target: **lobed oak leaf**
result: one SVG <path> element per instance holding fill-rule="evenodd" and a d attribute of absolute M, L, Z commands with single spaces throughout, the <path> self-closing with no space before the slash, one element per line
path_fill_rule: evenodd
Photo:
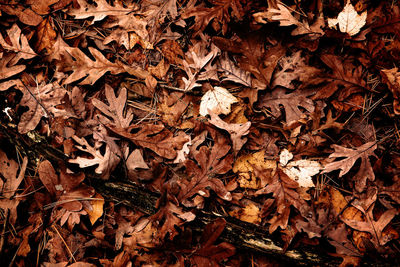
<path fill-rule="evenodd" d="M 268 181 L 266 186 L 256 192 L 256 196 L 272 193 L 273 199 L 267 199 L 264 203 L 262 211 L 263 211 L 263 217 L 265 217 L 273 211 L 271 210 L 276 210 L 269 222 L 270 223 L 269 232 L 272 233 L 279 227 L 282 229 L 286 229 L 290 213 L 290 207 L 292 206 L 299 210 L 302 217 L 307 217 L 309 206 L 296 190 L 299 186 L 298 183 L 287 176 L 282 169 L 278 168 L 276 172 L 270 176 L 261 169 L 254 169 L 257 176 L 262 177 L 264 180 Z"/>
<path fill-rule="evenodd" d="M 356 207 L 359 209 L 366 215 L 364 221 L 348 219 L 342 216 L 340 217 L 343 222 L 352 228 L 363 232 L 367 232 L 371 234 L 373 244 L 377 247 L 384 245 L 391 240 L 391 238 L 383 234 L 385 228 L 398 213 L 397 209 L 393 208 L 385 211 L 379 218 L 378 220 L 374 220 L 373 210 L 375 205 L 373 204 L 366 210 L 361 207 Z"/>
<path fill-rule="evenodd" d="M 312 35 L 321 36 L 325 33 L 322 29 L 325 25 L 324 19 L 322 15 L 318 16 L 315 22 L 310 26 L 307 20 L 301 21 L 293 16 L 290 9 L 282 4 L 278 3 L 276 6 L 276 8 L 270 7 L 267 12 L 258 12 L 252 15 L 258 23 L 267 23 L 265 19 L 272 21 L 279 21 L 280 26 L 291 26 L 293 25 L 297 27 L 290 33 L 294 36 L 307 34 Z"/>
<path fill-rule="evenodd" d="M 191 212 L 185 212 L 182 207 L 179 207 L 170 201 L 164 206 L 155 214 L 148 219 L 160 225 L 158 225 L 157 237 L 162 241 L 168 232 L 171 241 L 178 233 L 176 227 L 181 227 L 184 223 L 192 221 L 196 218 L 195 214 Z"/>
<path fill-rule="evenodd" d="M 313 100 L 307 98 L 307 92 L 303 91 L 297 90 L 291 93 L 287 94 L 285 89 L 281 88 L 277 88 L 270 93 L 268 93 L 261 98 L 258 104 L 259 107 L 267 107 L 271 109 L 271 114 L 276 117 L 278 117 L 282 114 L 280 109 L 280 105 L 284 106 L 285 112 L 287 125 L 289 126 L 307 115 L 298 108 L 300 107 L 304 108 L 307 112 L 313 112 L 315 108 Z"/>
<path fill-rule="evenodd" d="M 52 165 L 49 161 L 46 160 L 41 162 L 38 169 L 39 177 L 45 187 L 51 195 L 51 196 L 57 200 L 54 206 L 53 213 L 53 218 L 60 221 L 61 226 L 67 222 L 70 229 L 72 229 L 74 225 L 80 223 L 80 215 L 85 215 L 87 214 L 83 207 L 82 201 L 93 196 L 95 193 L 95 189 L 82 183 L 85 178 L 84 173 L 75 174 L 67 173 L 66 169 L 63 166 L 60 173 L 61 174 L 57 175 Z"/>
<path fill-rule="evenodd" d="M 77 19 L 83 19 L 93 17 L 92 24 L 97 21 L 100 21 L 104 19 L 108 16 L 117 16 L 126 15 L 138 8 L 136 5 L 132 8 L 125 8 L 121 3 L 117 2 L 114 3 L 114 6 L 108 4 L 106 0 L 99 0 L 94 3 L 97 5 L 91 5 L 84 0 L 77 0 L 79 7 L 78 9 L 71 8 L 68 13 L 69 15 L 73 16 Z"/>
<path fill-rule="evenodd" d="M 19 133 L 24 134 L 36 128 L 38 124 L 43 116 L 47 117 L 52 116 L 60 116 L 75 117 L 75 115 L 68 111 L 56 108 L 58 105 L 62 103 L 62 100 L 67 93 L 65 89 L 56 83 L 47 84 L 41 84 L 36 87 L 27 86 L 20 84 L 16 87 L 24 94 L 20 102 L 20 106 L 27 106 L 29 110 L 22 114 L 18 125 L 18 129 Z"/>
<path fill-rule="evenodd" d="M 16 64 L 21 59 L 30 59 L 36 57 L 37 55 L 32 49 L 29 45 L 27 38 L 22 34 L 20 29 L 17 24 L 14 24 L 11 28 L 7 30 L 7 34 L 11 43 L 11 45 L 7 43 L 1 34 L 0 35 L 0 45 L 6 50 L 16 53 L 14 57 L 8 62 L 9 66 L 12 66 Z"/>
<path fill-rule="evenodd" d="M 295 89 L 294 81 L 298 80 L 301 82 L 306 82 L 320 72 L 317 68 L 309 66 L 305 63 L 305 58 L 301 56 L 301 51 L 298 51 L 291 55 L 292 56 L 287 56 L 280 59 L 278 63 L 282 69 L 276 72 L 275 71 L 271 84 L 272 87 L 281 86 L 291 89 Z"/>
<path fill-rule="evenodd" d="M 375 175 L 369 159 L 370 155 L 376 157 L 374 150 L 378 148 L 376 142 L 369 142 L 354 149 L 344 147 L 337 145 L 331 145 L 336 151 L 330 155 L 329 158 L 340 158 L 344 157 L 344 159 L 326 164 L 322 173 L 327 173 L 336 170 L 340 169 L 339 177 L 341 177 L 350 171 L 352 167 L 358 159 L 361 159 L 361 164 L 359 170 L 353 178 L 355 182 L 355 187 L 358 192 L 362 192 L 365 188 L 367 179 L 371 181 L 375 181 Z"/>
<path fill-rule="evenodd" d="M 193 266 L 219 266 L 220 262 L 234 255 L 236 251 L 234 246 L 226 242 L 222 242 L 216 245 L 214 243 L 224 230 L 226 223 L 224 219 L 220 218 L 206 225 L 204 230 L 200 242 L 200 247 L 195 249 L 191 254 L 190 261 Z"/>
<path fill-rule="evenodd" d="M 69 84 L 78 80 L 86 78 L 79 83 L 83 85 L 86 84 L 90 84 L 92 85 L 107 72 L 109 72 L 114 75 L 122 73 L 126 71 L 121 64 L 113 63 L 107 60 L 101 52 L 94 48 L 89 47 L 89 51 L 96 60 L 91 59 L 82 52 L 79 48 L 65 47 L 64 50 L 68 53 L 71 59 L 66 61 L 62 67 L 65 72 L 72 70 L 73 71 L 64 82 L 64 84 Z"/>
<path fill-rule="evenodd" d="M 176 158 L 178 152 L 188 140 L 188 136 L 181 131 L 175 137 L 172 132 L 165 128 L 164 125 L 143 124 L 138 126 L 131 126 L 126 129 L 115 128 L 111 127 L 110 129 L 117 134 L 126 138 L 130 140 L 139 146 L 153 150 L 154 152 L 163 157 L 168 159 L 172 159 Z M 136 130 L 136 133 L 131 133 L 132 130 Z"/>
<path fill-rule="evenodd" d="M 231 104 L 238 102 L 238 101 L 229 91 L 222 87 L 214 87 L 214 89 L 206 92 L 203 96 L 201 100 L 200 109 L 199 113 L 203 116 L 209 115 L 209 110 L 218 115 L 223 114 L 228 115 L 231 111 Z"/>
<path fill-rule="evenodd" d="M 208 111 L 211 117 L 209 121 L 210 123 L 219 128 L 228 131 L 233 144 L 233 149 L 236 155 L 239 152 L 243 145 L 247 142 L 247 138 L 241 138 L 244 136 L 248 134 L 249 133 L 249 129 L 251 125 L 251 122 L 242 123 L 240 124 L 228 123 L 224 121 L 215 113 L 209 109 Z"/>
<path fill-rule="evenodd" d="M 15 5 L 15 3 L 19 3 L 17 2 L 12 2 L 13 4 L 4 4 L 0 5 L 0 10 L 1 10 L 10 15 L 14 15 L 17 16 L 20 21 L 21 22 L 27 25 L 34 26 L 36 26 L 42 22 L 42 17 L 35 13 L 32 9 L 28 8 L 26 8 L 22 5 Z"/>
<path fill-rule="evenodd" d="M 335 19 L 328 19 L 328 25 L 330 28 L 335 27 L 338 23 L 339 25 L 340 32 L 347 33 L 351 36 L 356 35 L 365 24 L 366 22 L 367 15 L 367 11 L 365 11 L 360 15 L 357 13 L 350 1 L 351 0 L 348 0 L 346 5 L 343 10 L 339 13 L 337 18 Z"/>
<path fill-rule="evenodd" d="M 224 53 L 224 56 L 219 58 L 218 65 L 218 71 L 222 71 L 222 81 L 230 81 L 241 84 L 248 87 L 251 87 L 251 77 L 250 73 L 237 67 L 232 61 L 228 58 L 227 53 Z"/>
<path fill-rule="evenodd" d="M 9 62 L 14 59 L 14 55 L 4 55 L 3 57 L 3 53 L 0 53 L 0 59 L 1 57 L 0 64 L 0 80 L 5 79 L 6 79 L 15 75 L 22 72 L 27 67 L 24 65 L 13 65 L 9 66 Z M 5 86 L 0 89 L 0 91 L 6 90 L 12 86 L 14 85 L 8 85 L 10 86 Z M 5 83 L 1 84 L 5 85 L 6 81 Z"/>
<path fill-rule="evenodd" d="M 80 138 L 75 135 L 71 138 L 80 145 L 77 146 L 78 149 L 91 155 L 94 158 L 88 158 L 80 156 L 74 159 L 70 159 L 69 162 L 79 164 L 80 168 L 84 168 L 92 166 L 98 165 L 95 171 L 98 174 L 104 179 L 107 179 L 112 171 L 113 171 L 118 164 L 121 158 L 120 151 L 116 151 L 108 144 L 105 145 L 105 151 L 103 155 L 99 147 L 103 146 L 102 142 L 96 141 L 95 146 L 91 146 L 84 138 Z"/>
<path fill-rule="evenodd" d="M 211 65 L 212 60 L 216 57 L 220 50 L 212 43 L 209 53 L 201 42 L 197 42 L 195 45 L 190 48 L 186 54 L 186 60 L 183 61 L 184 70 L 188 77 L 187 79 L 183 76 L 182 80 L 185 86 L 184 91 L 189 91 L 196 87 L 201 85 L 197 81 L 212 79 L 215 77 L 217 80 L 216 72 L 216 68 Z M 206 37 L 203 35 L 201 36 L 205 39 Z"/>
<path fill-rule="evenodd" d="M 228 153 L 231 147 L 225 143 L 227 141 L 221 136 L 213 136 L 215 144 L 211 149 L 204 146 L 199 147 L 207 132 L 203 132 L 202 134 L 193 140 L 191 152 L 196 162 L 189 160 L 185 161 L 186 171 L 191 180 L 182 180 L 180 184 L 181 191 L 180 189 L 177 199 L 187 207 L 201 207 L 203 204 L 203 197 L 209 197 L 209 188 L 213 190 L 219 197 L 225 200 L 230 201 L 232 197 L 221 180 L 217 178 L 212 178 L 216 174 L 223 174 L 227 172 L 232 168 L 233 156 Z M 191 198 L 198 194 L 199 197 L 196 196 L 193 200 Z"/>
<path fill-rule="evenodd" d="M 0 186 L 2 197 L 0 200 L 0 208 L 10 211 L 10 223 L 15 224 L 17 219 L 17 207 L 20 201 L 18 198 L 15 198 L 19 186 L 24 178 L 25 173 L 28 161 L 27 157 L 24 157 L 23 161 L 21 166 L 13 160 L 8 158 L 6 154 L 0 149 L 0 173 L 4 179 L 0 179 Z M 19 168 L 19 174 L 17 174 Z"/>
<path fill-rule="evenodd" d="M 181 15 L 184 20 L 193 16 L 194 16 L 196 23 L 192 26 L 196 36 L 199 32 L 203 32 L 210 22 L 214 22 L 212 25 L 215 31 L 220 31 L 220 27 L 222 27 L 222 34 L 225 35 L 228 29 L 228 24 L 233 17 L 237 20 L 241 20 L 244 14 L 244 10 L 242 4 L 240 0 L 212 0 L 211 3 L 213 6 L 209 8 L 204 6 L 204 4 L 201 4 L 191 9 L 187 10 Z"/>
<path fill-rule="evenodd" d="M 133 113 L 131 110 L 127 110 L 124 116 L 124 112 L 127 96 L 127 92 L 126 88 L 122 88 L 120 93 L 118 97 L 115 96 L 114 91 L 110 85 L 106 84 L 105 87 L 105 93 L 107 100 L 109 104 L 108 105 L 104 103 L 97 99 L 93 99 L 92 102 L 94 106 L 107 116 L 107 117 L 100 115 L 98 116 L 100 120 L 103 124 L 110 124 L 114 127 L 121 128 L 127 128 L 132 120 L 133 118 Z M 112 122 L 107 118 L 108 117 L 112 119 Z"/>
<path fill-rule="evenodd" d="M 323 82 L 329 82 L 324 86 L 312 97 L 314 100 L 319 99 L 323 99 L 328 98 L 334 94 L 341 86 L 346 87 L 340 93 L 337 98 L 337 100 L 342 101 L 352 94 L 363 92 L 366 88 L 366 82 L 362 74 L 362 66 L 355 67 L 354 65 L 347 61 L 343 61 L 339 56 L 329 54 L 325 54 L 321 56 L 321 60 L 330 68 L 333 70 L 332 75 L 328 75 L 325 77 L 319 78 L 317 77 L 310 82 L 316 84 Z"/>

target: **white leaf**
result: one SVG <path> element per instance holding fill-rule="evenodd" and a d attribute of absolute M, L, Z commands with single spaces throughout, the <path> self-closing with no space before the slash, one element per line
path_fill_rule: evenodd
<path fill-rule="evenodd" d="M 201 100 L 200 109 L 200 115 L 205 116 L 210 113 L 207 111 L 210 110 L 218 115 L 223 114 L 228 115 L 231 111 L 231 104 L 238 102 L 237 98 L 232 95 L 229 91 L 224 88 L 220 87 L 215 87 L 214 90 L 210 90 L 204 94 Z"/>
<path fill-rule="evenodd" d="M 339 24 L 339 28 L 341 32 L 347 33 L 351 36 L 356 35 L 365 24 L 366 23 L 367 11 L 364 12 L 360 15 L 357 13 L 352 4 L 348 1 L 342 12 L 339 13 L 337 19 L 328 19 L 328 23 L 329 27 L 333 27 L 337 24 Z"/>
<path fill-rule="evenodd" d="M 293 158 L 293 154 L 286 149 L 284 149 L 280 155 L 280 163 L 283 167 L 282 169 L 285 174 L 290 178 L 295 181 L 299 183 L 299 186 L 308 188 L 311 187 L 315 187 L 315 186 L 312 180 L 312 176 L 318 174 L 322 168 L 322 166 L 319 162 L 315 161 L 307 160 L 300 160 L 288 162 Z"/>

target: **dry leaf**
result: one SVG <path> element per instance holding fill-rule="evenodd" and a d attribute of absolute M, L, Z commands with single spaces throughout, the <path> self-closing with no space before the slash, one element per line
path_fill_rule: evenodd
<path fill-rule="evenodd" d="M 89 217 L 91 224 L 94 225 L 94 224 L 103 214 L 104 198 L 98 193 L 96 193 L 90 201 L 91 209 L 85 207 L 84 209 L 85 209 Z"/>
<path fill-rule="evenodd" d="M 328 19 L 328 26 L 332 28 L 338 24 L 339 24 L 339 28 L 341 32 L 347 33 L 351 36 L 356 35 L 365 24 L 366 22 L 367 15 L 367 11 L 365 11 L 360 15 L 357 13 L 350 1 L 350 0 L 347 3 L 343 10 L 339 13 L 337 18 L 335 19 Z"/>
<path fill-rule="evenodd" d="M 80 156 L 74 159 L 70 159 L 69 162 L 79 164 L 80 168 L 84 168 L 92 166 L 98 165 L 95 171 L 96 173 L 101 175 L 104 179 L 108 178 L 110 174 L 118 164 L 121 158 L 121 154 L 116 154 L 108 144 L 106 144 L 105 149 L 104 156 L 100 150 L 101 145 L 102 146 L 101 142 L 96 142 L 95 146 L 91 146 L 84 138 L 80 138 L 74 135 L 72 139 L 80 145 L 76 146 L 78 149 L 91 155 L 94 158 L 88 158 Z"/>
<path fill-rule="evenodd" d="M 116 97 L 113 88 L 107 84 L 105 86 L 105 93 L 108 103 L 108 105 L 102 102 L 97 99 L 92 100 L 93 105 L 107 116 L 98 115 L 99 120 L 106 125 L 110 124 L 114 127 L 121 128 L 127 128 L 132 120 L 133 118 L 133 113 L 131 110 L 127 110 L 124 116 L 124 111 L 127 98 L 127 92 L 126 88 L 122 88 L 118 97 Z M 111 121 L 107 118 L 112 118 L 113 121 Z"/>
<path fill-rule="evenodd" d="M 355 181 L 355 187 L 357 191 L 362 192 L 365 188 L 367 179 L 371 181 L 375 181 L 375 175 L 373 169 L 369 160 L 369 156 L 376 156 L 373 151 L 378 148 L 376 142 L 369 142 L 359 147 L 354 149 L 344 147 L 337 145 L 331 145 L 336 151 L 330 155 L 329 158 L 340 158 L 344 157 L 344 159 L 326 164 L 322 173 L 325 173 L 340 169 L 339 177 L 341 177 L 350 171 L 350 170 L 357 160 L 357 159 L 361 159 L 361 163 L 360 168 L 356 175 L 353 176 L 353 180 Z"/>
<path fill-rule="evenodd" d="M 290 178 L 295 181 L 298 182 L 299 186 L 307 188 L 311 187 L 315 187 L 315 186 L 312 180 L 312 176 L 318 174 L 322 168 L 322 166 L 319 162 L 310 160 L 302 160 L 290 161 L 293 157 L 292 153 L 285 149 L 280 153 L 280 163 L 282 167 L 283 172 Z"/>
<path fill-rule="evenodd" d="M 266 186 L 266 180 L 258 180 L 254 172 L 254 168 L 259 169 L 263 169 L 266 173 L 266 170 L 270 170 L 272 176 L 274 175 L 277 165 L 275 160 L 266 158 L 265 151 L 261 150 L 261 151 L 251 154 L 241 156 L 238 158 L 236 160 L 233 167 L 233 172 L 238 173 L 238 180 L 240 187 L 244 188 L 259 189 Z"/>
<path fill-rule="evenodd" d="M 247 138 L 242 138 L 243 136 L 248 134 L 249 133 L 249 129 L 251 125 L 251 122 L 242 123 L 238 124 L 231 124 L 224 121 L 217 115 L 212 111 L 209 109 L 209 113 L 211 117 L 212 118 L 208 121 L 212 124 L 217 127 L 221 129 L 223 129 L 229 132 L 233 145 L 233 149 L 235 153 L 238 153 L 242 147 L 247 141 Z"/>
<path fill-rule="evenodd" d="M 223 114 L 228 115 L 231 111 L 231 104 L 238 102 L 238 101 L 229 91 L 224 88 L 220 87 L 214 87 L 214 90 L 210 90 L 206 92 L 203 96 L 201 100 L 200 109 L 200 115 L 205 116 L 209 114 L 209 110 L 213 111 L 216 115 Z"/>

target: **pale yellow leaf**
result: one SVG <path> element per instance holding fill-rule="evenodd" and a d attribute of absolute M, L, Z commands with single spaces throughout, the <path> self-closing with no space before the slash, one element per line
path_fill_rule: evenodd
<path fill-rule="evenodd" d="M 328 26 L 332 28 L 338 24 L 341 32 L 347 33 L 351 36 L 356 35 L 365 24 L 366 22 L 367 15 L 367 11 L 364 12 L 360 15 L 357 13 L 352 4 L 348 1 L 342 12 L 339 13 L 337 18 L 335 19 L 328 19 Z"/>
<path fill-rule="evenodd" d="M 228 115 L 231 111 L 231 104 L 238 102 L 238 101 L 229 91 L 224 88 L 220 87 L 214 87 L 214 90 L 209 91 L 204 94 L 201 100 L 200 109 L 200 115 L 205 116 L 210 113 L 207 111 L 210 110 L 217 114 L 223 114 Z"/>

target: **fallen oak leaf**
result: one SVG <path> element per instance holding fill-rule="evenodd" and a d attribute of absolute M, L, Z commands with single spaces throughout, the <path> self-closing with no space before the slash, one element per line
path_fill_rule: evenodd
<path fill-rule="evenodd" d="M 211 116 L 210 123 L 219 128 L 228 131 L 229 134 L 233 144 L 233 149 L 236 154 L 239 152 L 243 145 L 247 142 L 247 138 L 241 138 L 244 136 L 248 134 L 249 133 L 249 129 L 251 125 L 251 122 L 249 121 L 245 123 L 237 124 L 231 124 L 224 121 L 220 118 L 217 114 L 210 110 L 208 110 L 208 112 Z"/>
<path fill-rule="evenodd" d="M 84 168 L 97 165 L 99 166 L 95 170 L 96 173 L 102 176 L 102 178 L 107 179 L 112 171 L 118 164 L 121 158 L 121 155 L 117 153 L 112 149 L 110 145 L 106 144 L 105 149 L 104 156 L 100 150 L 101 144 L 103 142 L 96 141 L 96 145 L 92 146 L 87 142 L 85 138 L 80 138 L 75 135 L 71 138 L 80 145 L 75 147 L 82 151 L 90 154 L 94 158 L 88 158 L 80 156 L 74 159 L 69 159 L 69 162 L 79 164 L 80 168 Z"/>
<path fill-rule="evenodd" d="M 214 145 L 211 149 L 205 146 L 200 146 L 203 142 L 207 133 L 205 131 L 193 140 L 191 151 L 195 161 L 191 160 L 187 160 L 185 163 L 186 171 L 190 179 L 185 179 L 181 180 L 179 185 L 181 189 L 179 192 L 177 199 L 184 205 L 188 207 L 201 207 L 203 204 L 203 197 L 210 197 L 209 189 L 212 189 L 220 198 L 228 201 L 232 201 L 232 196 L 220 179 L 213 177 L 217 174 L 223 174 L 229 171 L 232 167 L 233 155 L 228 153 L 231 147 L 226 144 L 226 139 L 216 133 L 213 133 Z"/>
<path fill-rule="evenodd" d="M 336 170 L 340 169 L 339 177 L 341 177 L 350 171 L 352 167 L 358 159 L 361 159 L 361 163 L 360 168 L 356 175 L 352 178 L 355 182 L 355 187 L 358 192 L 362 192 L 365 188 L 367 178 L 371 181 L 375 181 L 375 175 L 369 159 L 370 155 L 376 157 L 373 150 L 377 149 L 377 142 L 369 142 L 354 149 L 343 147 L 335 144 L 331 146 L 336 151 L 330 155 L 329 154 L 329 158 L 340 158 L 344 157 L 344 159 L 326 164 L 323 171 L 320 173 L 327 173 Z"/>
<path fill-rule="evenodd" d="M 307 188 L 314 187 L 315 186 L 312 180 L 312 176 L 318 174 L 322 168 L 322 166 L 319 162 L 310 160 L 302 160 L 290 161 L 293 157 L 292 153 L 285 149 L 280 153 L 280 164 L 282 167 L 282 171 L 291 179 L 298 182 L 299 186 Z"/>
<path fill-rule="evenodd" d="M 364 214 L 366 219 L 365 221 L 352 220 L 344 218 L 341 215 L 340 218 L 341 220 L 350 227 L 359 231 L 368 232 L 372 235 L 372 241 L 376 247 L 382 246 L 391 240 L 391 238 L 383 235 L 384 229 L 399 212 L 394 208 L 387 210 L 381 215 L 377 221 L 374 219 L 373 210 L 375 205 L 373 204 L 365 211 L 361 206 L 355 207 L 361 210 Z"/>
<path fill-rule="evenodd" d="M 126 103 L 127 96 L 127 92 L 126 88 L 122 88 L 120 93 L 117 98 L 112 87 L 107 84 L 105 86 L 105 94 L 108 101 L 108 106 L 104 103 L 97 99 L 92 100 L 93 105 L 97 108 L 103 113 L 109 117 L 113 119 L 112 126 L 119 128 L 127 128 L 132 120 L 133 118 L 133 113 L 131 110 L 127 110 L 124 116 L 124 111 Z M 103 116 L 99 116 L 100 121 L 104 124 L 110 124 L 111 122 L 107 117 Z"/>
<path fill-rule="evenodd" d="M 21 30 L 16 23 L 11 28 L 7 30 L 7 32 L 11 45 L 8 44 L 5 40 L 1 34 L 0 35 L 0 45 L 6 50 L 15 52 L 16 54 L 8 64 L 11 66 L 15 65 L 21 59 L 30 59 L 36 57 L 37 55 L 32 49 L 29 45 L 27 38 L 21 32 Z"/>
<path fill-rule="evenodd" d="M 150 149 L 159 155 L 163 157 L 168 159 L 172 159 L 176 158 L 178 152 L 189 139 L 188 135 L 181 131 L 175 137 L 172 132 L 165 128 L 165 126 L 161 124 L 142 124 L 137 126 L 133 125 L 125 129 L 118 128 L 114 127 L 109 127 L 113 132 L 132 141 L 134 143 L 139 146 Z M 133 131 L 138 131 L 135 133 L 130 133 Z"/>
<path fill-rule="evenodd" d="M 7 157 L 6 153 L 0 150 L 0 175 L 6 180 L 0 179 L 1 196 L 0 203 L 0 208 L 10 211 L 10 215 L 9 219 L 11 224 L 15 224 L 17 219 L 17 207 L 19 204 L 20 200 L 14 197 L 16 194 L 17 190 L 21 183 L 24 178 L 25 173 L 28 161 L 28 157 L 24 157 L 23 161 L 20 167 L 17 162 Z M 19 173 L 17 177 L 18 166 L 19 168 Z"/>

